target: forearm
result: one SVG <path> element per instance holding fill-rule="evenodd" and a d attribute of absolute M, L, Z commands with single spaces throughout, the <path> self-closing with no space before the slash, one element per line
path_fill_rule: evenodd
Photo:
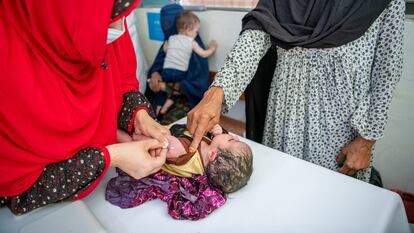
<path fill-rule="evenodd" d="M 222 68 L 218 72 L 214 81 L 211 86 L 217 86 L 222 88 L 224 92 L 223 112 L 227 112 L 229 108 L 235 104 L 246 87 L 253 77 L 260 61 L 270 47 L 271 43 L 270 36 L 264 32 L 255 30 L 247 30 L 239 37 L 230 53 L 228 55 Z"/>
<path fill-rule="evenodd" d="M 80 198 L 89 193 L 91 188 L 94 188 L 99 180 L 103 175 L 110 162 L 109 154 L 103 149 L 91 147 L 80 151 L 72 158 L 46 166 L 37 181 L 26 191 L 19 195 L 11 197 L 0 197 L 0 201 L 2 201 L 3 205 L 7 205 L 14 214 L 19 215 L 23 214 L 40 207 L 53 203 L 75 198 Z"/>
<path fill-rule="evenodd" d="M 215 51 L 215 49 L 214 48 L 210 48 L 206 50 L 202 50 L 199 55 L 204 58 L 206 58 L 213 54 Z"/>
<path fill-rule="evenodd" d="M 152 109 L 150 104 L 146 97 L 141 93 L 136 91 L 130 91 L 132 92 L 125 93 L 123 97 L 123 104 L 118 116 L 118 128 L 130 134 L 133 132 L 134 119 L 138 111 L 142 110 L 146 110 L 147 111 L 152 115 L 153 115 Z"/>

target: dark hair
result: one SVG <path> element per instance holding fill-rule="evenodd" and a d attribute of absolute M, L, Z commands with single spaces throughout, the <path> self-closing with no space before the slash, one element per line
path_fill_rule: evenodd
<path fill-rule="evenodd" d="M 206 168 L 206 172 L 209 183 L 227 193 L 235 192 L 245 186 L 250 178 L 253 169 L 252 166 L 252 162 L 253 158 L 251 149 L 247 144 L 243 143 L 243 146 L 238 146 L 235 151 L 223 150 L 219 150 L 217 155 L 215 159 L 208 164 Z"/>
<path fill-rule="evenodd" d="M 193 13 L 190 11 L 183 11 L 179 16 L 176 22 L 176 27 L 179 33 L 180 32 L 186 30 L 192 30 L 195 26 L 195 25 L 200 23 L 200 21 L 198 17 Z"/>

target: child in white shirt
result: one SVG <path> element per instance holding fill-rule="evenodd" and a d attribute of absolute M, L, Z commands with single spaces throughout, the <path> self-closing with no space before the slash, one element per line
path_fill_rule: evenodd
<path fill-rule="evenodd" d="M 203 58 L 206 58 L 215 52 L 217 48 L 217 44 L 215 40 L 211 41 L 208 49 L 204 49 L 194 40 L 198 33 L 200 26 L 200 20 L 195 14 L 189 11 L 183 11 L 178 18 L 176 24 L 178 34 L 170 36 L 168 40 L 164 44 L 163 49 L 166 54 L 161 74 L 162 80 L 159 84 L 160 92 L 156 94 L 156 103 L 157 105 L 156 114 L 163 116 L 174 103 L 172 96 L 180 94 L 179 82 L 184 79 L 190 62 L 191 55 L 193 51 Z"/>

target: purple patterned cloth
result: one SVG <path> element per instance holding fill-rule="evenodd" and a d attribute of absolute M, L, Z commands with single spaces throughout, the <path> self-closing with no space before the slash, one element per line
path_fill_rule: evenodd
<path fill-rule="evenodd" d="M 223 191 L 210 185 L 205 175 L 194 176 L 190 178 L 179 177 L 160 171 L 153 175 L 137 180 L 131 177 L 122 171 L 117 169 L 119 176 L 113 178 L 108 182 L 106 190 L 106 200 L 113 204 L 123 208 L 129 208 L 134 207 L 151 200 L 158 198 L 168 203 L 168 214 L 175 219 L 184 219 L 195 220 L 202 219 L 221 206 L 226 202 L 226 197 Z"/>

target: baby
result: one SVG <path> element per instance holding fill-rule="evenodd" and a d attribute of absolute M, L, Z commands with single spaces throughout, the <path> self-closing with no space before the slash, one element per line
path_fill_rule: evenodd
<path fill-rule="evenodd" d="M 173 96 L 180 94 L 180 88 L 178 82 L 184 79 L 189 66 L 191 55 L 193 51 L 200 56 L 205 58 L 214 53 L 217 48 L 217 44 L 215 40 L 211 41 L 209 48 L 205 50 L 194 40 L 196 37 L 200 28 L 200 20 L 195 14 L 189 11 L 183 11 L 177 19 L 176 24 L 178 34 L 170 36 L 168 40 L 164 44 L 163 49 L 166 54 L 161 74 L 162 80 L 159 84 L 161 92 L 156 94 L 156 102 L 157 106 L 156 111 L 157 115 L 161 114 L 161 115 L 165 114 L 174 103 Z"/>
<path fill-rule="evenodd" d="M 190 177 L 195 174 L 202 175 L 206 174 L 210 184 L 216 186 L 226 193 L 234 192 L 246 185 L 252 173 L 252 162 L 253 158 L 251 149 L 247 144 L 239 140 L 237 136 L 229 134 L 219 125 L 215 125 L 212 129 L 203 139 L 198 149 L 195 153 L 188 153 L 188 147 L 190 146 L 192 139 L 188 133 L 185 125 L 174 124 L 170 128 L 172 136 L 167 136 L 169 143 L 169 150 L 167 154 L 167 160 L 162 169 L 171 174 L 183 177 Z M 133 135 L 133 140 L 142 140 L 148 138 L 142 135 Z"/>

